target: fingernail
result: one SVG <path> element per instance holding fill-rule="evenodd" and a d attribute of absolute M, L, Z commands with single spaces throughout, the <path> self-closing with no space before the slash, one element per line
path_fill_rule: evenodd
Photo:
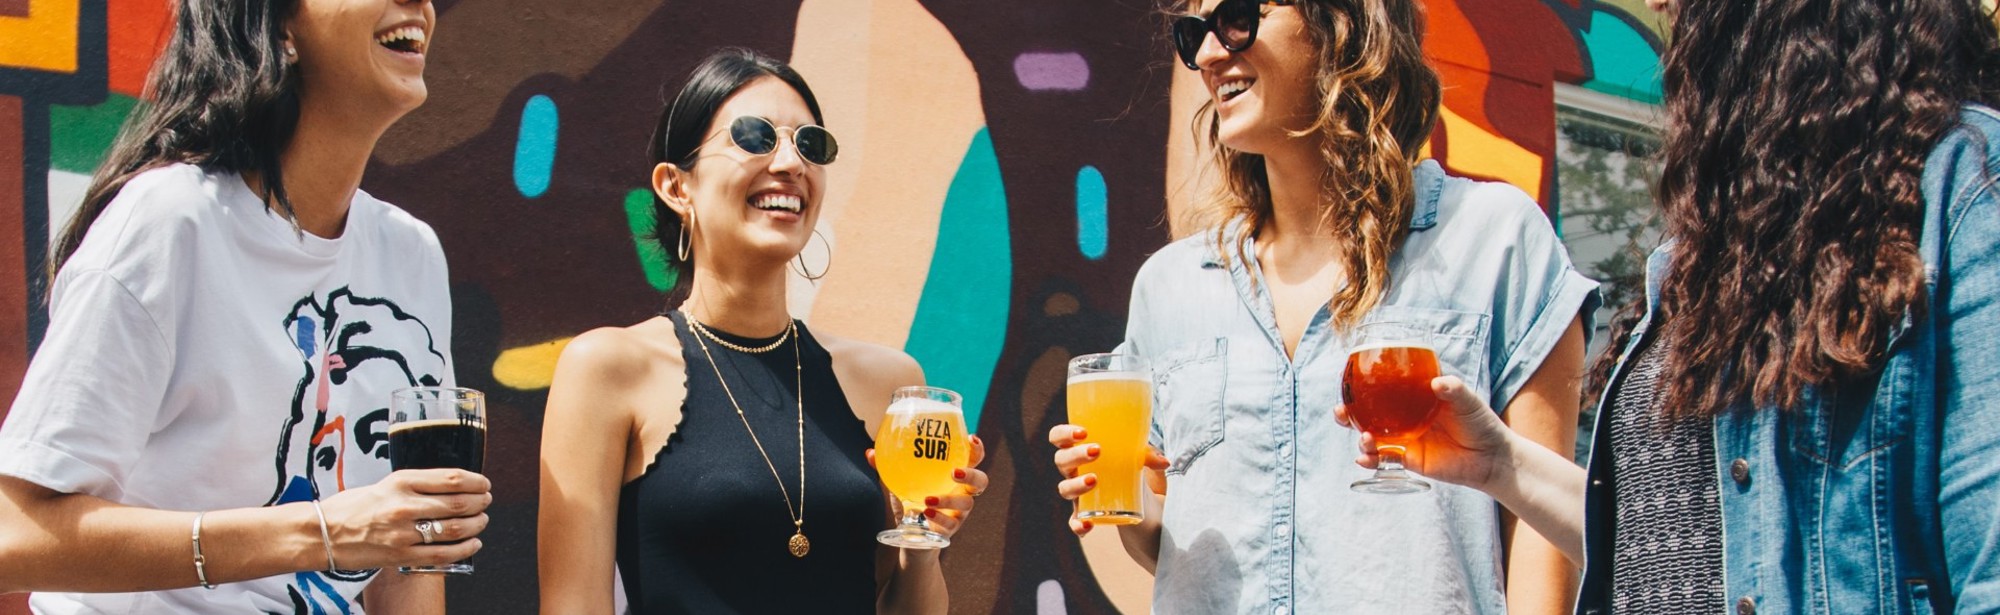
<path fill-rule="evenodd" d="M 927 508 L 924 513 L 925 516 L 929 518 L 935 518 L 939 512 L 935 509 L 929 509 Z"/>
<path fill-rule="evenodd" d="M 1087 438 L 1087 432 L 1082 428 L 1077 428 L 1073 434 L 1073 439 L 1081 440 Z"/>
<path fill-rule="evenodd" d="M 1083 529 L 1088 530 L 1092 529 L 1095 526 L 1089 521 L 1082 521 L 1081 524 Z"/>
<path fill-rule="evenodd" d="M 1088 475 L 1084 477 L 1084 483 L 1088 486 L 1094 487 L 1097 483 L 1097 478 L 1093 475 Z"/>
<path fill-rule="evenodd" d="M 983 440 L 975 435 L 971 437 L 972 444 L 976 445 L 983 445 Z"/>
<path fill-rule="evenodd" d="M 1074 468 L 1068 471 L 1068 478 L 1076 478 L 1078 474 L 1078 470 Z"/>
<path fill-rule="evenodd" d="M 935 496 L 929 496 L 931 497 L 926 497 L 925 502 L 927 506 L 937 506 L 939 503 L 939 498 Z"/>
<path fill-rule="evenodd" d="M 1101 451 L 1101 445 L 1093 444 L 1087 448 L 1087 453 L 1090 457 L 1094 458 L 1100 455 Z"/>
<path fill-rule="evenodd" d="M 954 475 L 955 479 L 962 479 L 966 478 L 966 472 L 962 469 L 954 469 Z"/>

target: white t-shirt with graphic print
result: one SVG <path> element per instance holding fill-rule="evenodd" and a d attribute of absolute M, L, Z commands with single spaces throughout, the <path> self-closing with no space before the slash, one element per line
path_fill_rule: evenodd
<path fill-rule="evenodd" d="M 395 207 L 357 191 L 342 235 L 334 240 L 303 234 L 257 199 L 239 177 L 178 164 L 138 175 L 111 201 L 53 284 L 50 325 L 9 415 L 0 426 L 0 472 L 62 492 L 86 494 L 129 505 L 165 510 L 196 511 L 274 505 L 320 498 L 378 481 L 389 472 L 387 441 L 389 392 L 417 384 L 453 384 L 450 355 L 451 313 L 445 260 L 436 236 L 427 225 Z M 288 574 L 207 588 L 120 594 L 36 593 L 30 605 L 38 613 L 361 613 L 358 597 L 377 570 Z M 203 541 L 208 556 L 261 545 Z"/>

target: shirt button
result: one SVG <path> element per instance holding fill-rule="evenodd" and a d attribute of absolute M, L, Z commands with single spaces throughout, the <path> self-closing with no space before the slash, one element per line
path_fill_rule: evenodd
<path fill-rule="evenodd" d="M 1288 607 L 1282 604 L 1275 607 L 1274 611 L 1273 611 L 1275 615 L 1288 615 L 1289 611 Z"/>
<path fill-rule="evenodd" d="M 1749 597 L 1742 597 L 1737 601 L 1736 608 L 1737 615 L 1754 615 L 1756 611 L 1754 600 Z"/>
<path fill-rule="evenodd" d="M 1740 485 L 1748 485 L 1750 478 L 1750 465 L 1748 461 L 1739 457 L 1731 463 L 1730 470 L 1730 474 L 1734 481 Z"/>

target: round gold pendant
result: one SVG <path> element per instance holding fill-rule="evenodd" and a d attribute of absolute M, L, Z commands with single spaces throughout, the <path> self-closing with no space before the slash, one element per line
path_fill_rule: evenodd
<path fill-rule="evenodd" d="M 788 547 L 791 554 L 798 558 L 803 558 L 809 552 L 810 546 L 809 540 L 800 532 L 794 535 L 789 541 Z"/>

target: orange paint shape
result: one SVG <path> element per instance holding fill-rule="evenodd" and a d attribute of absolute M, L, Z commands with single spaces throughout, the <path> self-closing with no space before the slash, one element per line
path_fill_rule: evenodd
<path fill-rule="evenodd" d="M 140 96 L 151 66 L 170 37 L 173 17 L 167 0 L 109 0 L 107 8 L 108 80 L 109 89 L 114 92 L 135 97 Z"/>
<path fill-rule="evenodd" d="M 80 11 L 79 0 L 28 0 L 27 17 L 0 17 L 0 68 L 17 68 L 59 73 L 76 73 L 78 64 L 79 16 Z"/>
<path fill-rule="evenodd" d="M 1510 183 L 1539 200 L 1543 199 L 1542 189 L 1544 162 L 1543 157 L 1513 141 L 1488 131 L 1447 107 L 1441 113 L 1440 126 L 1446 133 L 1446 164 L 1453 169 Z"/>

